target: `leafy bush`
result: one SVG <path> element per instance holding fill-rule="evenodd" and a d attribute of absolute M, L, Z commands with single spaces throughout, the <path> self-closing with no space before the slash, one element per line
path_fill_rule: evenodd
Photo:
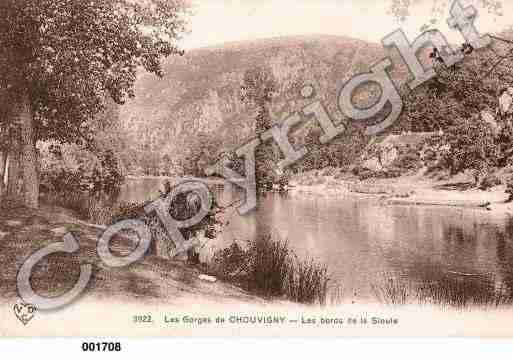
<path fill-rule="evenodd" d="M 489 168 L 493 167 L 497 164 L 498 156 L 498 149 L 491 126 L 478 117 L 471 117 L 457 125 L 449 128 L 441 137 L 442 144 L 446 145 L 446 149 L 442 155 L 442 160 L 446 168 L 449 169 L 452 175 L 462 172 L 468 169 L 474 170 L 476 182 L 477 184 L 480 178 L 487 174 Z"/>
<path fill-rule="evenodd" d="M 410 171 L 414 171 L 419 169 L 421 165 L 421 158 L 420 153 L 417 149 L 413 147 L 408 146 L 401 149 L 397 159 L 393 162 L 393 166 L 400 170 L 405 172 Z"/>
<path fill-rule="evenodd" d="M 83 178 L 88 182 L 89 192 L 93 194 L 107 194 L 111 195 L 118 194 L 120 187 L 124 180 L 124 176 L 122 174 L 116 158 L 112 151 L 108 150 L 98 155 L 99 165 L 94 166 L 91 174 L 85 174 Z"/>
<path fill-rule="evenodd" d="M 156 213 L 146 213 L 144 208 L 147 203 L 121 203 L 114 208 L 109 218 L 109 224 L 128 219 L 140 219 L 144 221 L 149 228 L 152 238 L 152 252 L 158 255 L 167 256 L 173 248 L 171 247 L 173 242 L 163 224 Z M 174 197 L 169 205 L 168 211 L 172 218 L 182 221 L 194 217 L 200 209 L 201 203 L 195 196 L 194 191 L 180 193 L 180 194 Z M 218 208 L 215 199 L 209 213 L 198 223 L 192 226 L 185 228 L 181 228 L 180 232 L 183 236 L 185 240 L 190 240 L 203 231 L 206 238 L 213 239 L 217 234 L 216 229 L 216 225 L 220 223 L 216 216 Z M 199 265 L 199 257 L 195 251 L 191 250 L 188 254 L 188 259 Z M 162 244 L 166 248 L 159 248 Z"/>
<path fill-rule="evenodd" d="M 504 59 L 503 66 L 498 66 L 490 73 L 490 58 L 496 58 L 492 48 L 468 53 L 464 60 L 454 66 L 447 66 L 435 57 L 433 59 L 433 65 L 437 75 L 412 91 L 408 91 L 406 87 L 403 92 L 403 99 L 404 109 L 394 131 L 428 132 L 446 130 L 453 126 L 457 126 L 462 118 L 467 118 L 472 114 L 477 114 L 484 109 L 491 109 L 495 107 L 497 102 L 497 89 L 504 86 L 509 86 L 512 80 L 512 76 L 510 71 L 511 59 Z"/>
<path fill-rule="evenodd" d="M 224 279 L 229 279 L 234 278 L 240 275 L 246 268 L 246 260 L 247 252 L 242 249 L 235 241 L 230 247 L 217 251 L 211 261 L 211 265 L 214 265 L 213 270 L 215 271 L 216 275 Z"/>
<path fill-rule="evenodd" d="M 184 175 L 196 177 L 204 177 L 206 168 L 214 164 L 219 159 L 222 148 L 222 143 L 218 137 L 202 133 L 200 133 L 191 138 L 191 142 L 184 151 L 183 158 L 179 158 L 179 165 L 182 170 Z"/>
<path fill-rule="evenodd" d="M 124 179 L 116 157 L 112 151 L 108 150 L 94 155 L 76 146 L 64 146 L 54 143 L 42 144 L 40 150 L 43 158 L 40 174 L 40 182 L 42 198 L 47 203 L 64 207 L 75 211 L 84 218 L 100 224 L 105 224 L 109 222 L 113 207 Z"/>

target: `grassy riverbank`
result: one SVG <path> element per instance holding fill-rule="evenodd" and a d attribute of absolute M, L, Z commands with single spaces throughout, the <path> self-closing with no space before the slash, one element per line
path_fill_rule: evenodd
<path fill-rule="evenodd" d="M 0 275 L 0 294 L 3 299 L 12 299 L 16 297 L 16 278 L 18 269 L 30 255 L 51 244 L 61 242 L 65 234 L 72 233 L 81 248 L 71 255 L 65 254 L 52 254 L 41 261 L 34 269 L 31 281 L 36 292 L 44 296 L 57 296 L 70 290 L 78 279 L 80 264 L 93 264 L 93 274 L 84 296 L 95 298 L 167 304 L 186 301 L 195 302 L 207 302 L 264 304 L 279 301 L 288 301 L 309 304 L 326 304 L 328 278 L 327 269 L 312 261 L 298 261 L 285 242 L 275 241 L 265 237 L 251 243 L 248 249 L 238 248 L 235 254 L 232 247 L 219 252 L 215 264 L 194 264 L 178 260 L 164 259 L 156 256 L 151 250 L 139 261 L 126 267 L 112 268 L 104 264 L 97 255 L 96 244 L 106 227 L 87 223 L 79 219 L 75 212 L 53 205 L 42 205 L 39 210 L 33 210 L 20 206 L 13 201 L 3 200 L 0 206 L 0 260 L 7 267 Z M 136 247 L 127 236 L 115 236 L 109 245 L 113 254 L 119 257 L 129 255 Z M 211 278 L 207 274 L 216 275 Z"/>
<path fill-rule="evenodd" d="M 113 300 L 153 302 L 167 305 L 188 300 L 193 301 L 248 303 L 265 303 L 262 299 L 251 295 L 236 286 L 220 281 L 212 283 L 200 279 L 201 269 L 178 261 L 164 260 L 148 253 L 142 260 L 127 267 L 117 269 L 108 267 L 102 263 L 96 252 L 97 240 L 102 233 L 101 227 L 89 225 L 77 219 L 73 212 L 58 207 L 42 205 L 40 210 L 32 210 L 19 206 L 12 202 L 3 200 L 0 205 L 0 261 L 5 265 L 0 277 L 0 296 L 8 300 L 17 298 L 16 285 L 17 270 L 31 254 L 48 245 L 62 241 L 65 234 L 71 231 L 79 243 L 81 249 L 73 254 L 54 254 L 41 261 L 35 268 L 31 281 L 34 288 L 39 294 L 47 296 L 56 296 L 69 290 L 78 280 L 80 263 L 93 263 L 93 275 L 84 296 Z M 120 256 L 129 254 L 133 249 L 133 244 L 127 240 L 120 237 L 112 239 L 111 246 L 112 252 Z"/>
<path fill-rule="evenodd" d="M 61 242 L 66 233 L 71 232 L 80 244 L 80 250 L 72 255 L 54 254 L 39 263 L 33 272 L 32 283 L 37 292 L 46 296 L 56 296 L 69 290 L 78 279 L 80 262 L 94 264 L 93 276 L 84 295 L 94 298 L 168 304 L 191 302 L 247 303 L 255 305 L 267 305 L 272 302 L 338 305 L 346 301 L 343 291 L 344 283 L 336 283 L 341 289 L 335 291 L 327 269 L 320 263 L 298 259 L 284 241 L 263 238 L 246 248 L 228 248 L 219 252 L 211 263 L 195 265 L 177 260 L 161 259 L 151 252 L 138 262 L 124 268 L 114 269 L 103 264 L 96 253 L 96 244 L 105 227 L 86 223 L 74 212 L 55 205 L 43 204 L 39 210 L 30 210 L 4 199 L 0 206 L 0 260 L 7 265 L 1 276 L 0 295 L 5 299 L 16 298 L 16 278 L 18 267 L 34 252 L 53 243 Z M 475 188 L 466 176 L 439 179 L 427 176 L 421 172 L 394 178 L 370 178 L 363 180 L 348 171 L 330 168 L 306 173 L 291 178 L 292 193 L 336 197 L 374 198 L 381 205 L 403 205 L 448 206 L 481 210 L 492 215 L 513 213 L 513 204 L 508 203 L 504 185 L 494 186 L 485 191 Z M 429 304 L 463 307 L 486 304 L 501 305 L 510 304 L 511 297 L 505 297 L 502 292 L 489 291 L 484 294 L 483 289 L 467 278 L 454 279 L 449 275 L 450 280 L 413 288 L 409 282 L 397 281 L 393 277 L 370 284 L 376 302 L 390 305 Z M 134 244 L 126 238 L 118 237 L 111 242 L 111 250 L 119 257 L 133 252 Z M 202 279 L 201 274 L 214 275 L 217 279 L 214 283 Z"/>

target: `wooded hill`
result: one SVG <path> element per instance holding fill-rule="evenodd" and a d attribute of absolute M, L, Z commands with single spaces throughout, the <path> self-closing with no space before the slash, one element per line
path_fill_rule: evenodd
<path fill-rule="evenodd" d="M 147 74 L 140 75 L 136 84 L 135 99 L 120 108 L 121 123 L 128 134 L 129 143 L 128 168 L 130 173 L 149 174 L 172 174 L 187 166 L 187 162 L 198 160 L 198 152 L 203 152 L 200 161 L 205 164 L 212 161 L 220 151 L 232 149 L 254 134 L 256 108 L 241 101 L 241 89 L 245 72 L 252 69 L 269 68 L 277 84 L 270 106 L 271 118 L 276 122 L 281 121 L 307 103 L 300 95 L 300 89 L 307 84 L 313 85 L 317 93 L 316 99 L 321 99 L 335 121 L 342 121 L 341 116 L 337 108 L 337 95 L 342 86 L 352 75 L 369 70 L 370 65 L 380 60 L 385 54 L 381 45 L 338 36 L 303 36 L 270 39 L 251 42 L 233 43 L 190 51 L 182 57 L 172 57 L 163 63 L 164 77 L 159 79 Z M 355 139 L 346 137 L 334 141 L 329 150 L 336 158 L 329 159 L 332 165 L 343 164 L 353 157 Z M 397 55 L 393 54 L 397 66 L 392 75 L 397 79 L 405 79 L 407 71 Z M 362 98 L 379 94 L 375 87 Z M 299 137 L 303 142 L 310 129 L 306 129 Z M 318 160 L 317 167 L 328 164 Z"/>

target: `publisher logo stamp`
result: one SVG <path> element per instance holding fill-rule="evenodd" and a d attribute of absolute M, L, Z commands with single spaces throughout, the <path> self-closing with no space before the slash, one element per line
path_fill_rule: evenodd
<path fill-rule="evenodd" d="M 14 312 L 14 313 L 19 320 L 25 325 L 26 325 L 32 320 L 36 313 L 37 309 L 34 305 L 25 303 L 21 303 L 19 304 L 15 304 L 13 308 Z"/>

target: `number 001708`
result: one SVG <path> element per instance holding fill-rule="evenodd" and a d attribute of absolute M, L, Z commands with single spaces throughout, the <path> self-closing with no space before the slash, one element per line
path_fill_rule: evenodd
<path fill-rule="evenodd" d="M 103 351 L 107 351 L 111 352 L 115 351 L 117 352 L 121 351 L 121 343 L 119 342 L 83 342 L 82 345 L 82 350 L 88 352 Z"/>

